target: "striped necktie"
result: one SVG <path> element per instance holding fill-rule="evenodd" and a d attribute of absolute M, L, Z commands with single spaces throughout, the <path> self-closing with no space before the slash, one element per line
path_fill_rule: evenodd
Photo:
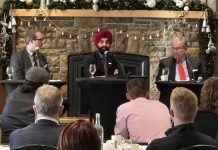
<path fill-rule="evenodd" d="M 32 55 L 33 59 L 33 66 L 38 66 L 37 60 L 37 56 L 35 51 Z"/>

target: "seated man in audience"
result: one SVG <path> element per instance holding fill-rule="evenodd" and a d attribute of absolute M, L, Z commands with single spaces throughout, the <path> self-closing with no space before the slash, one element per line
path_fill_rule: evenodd
<path fill-rule="evenodd" d="M 35 123 L 32 124 L 24 128 L 13 131 L 10 135 L 9 139 L 10 145 L 10 149 L 13 150 L 21 146 L 33 144 L 37 144 L 53 146 L 57 146 L 59 136 L 63 127 L 59 125 L 59 120 L 61 115 L 63 111 L 63 104 L 62 106 L 63 98 L 59 89 L 53 86 L 49 85 L 43 85 L 37 89 L 34 99 L 34 103 L 33 107 L 35 114 Z"/>
<path fill-rule="evenodd" d="M 186 52 L 187 54 L 187 43 L 184 37 L 177 36 L 172 39 L 171 48 L 171 56 L 160 60 L 159 65 L 159 69 L 158 74 L 156 78 L 156 80 L 160 80 L 161 78 L 162 72 L 164 68 L 168 68 L 169 69 L 168 80 L 170 81 L 174 81 L 187 80 L 185 81 L 197 79 L 199 76 L 203 76 L 203 69 L 202 64 L 199 58 L 193 58 L 187 57 Z"/>
<path fill-rule="evenodd" d="M 214 140 L 210 137 L 204 134 L 200 133 L 196 131 L 193 123 L 198 109 L 198 101 L 196 95 L 191 91 L 185 88 L 181 87 L 176 87 L 172 92 L 170 99 L 170 111 L 171 117 L 174 123 L 174 127 L 166 131 L 166 133 L 167 137 L 165 137 L 158 139 L 154 140 L 148 145 L 147 150 L 177 150 L 194 145 L 202 144 L 211 145 L 215 145 L 215 144 Z"/>
<path fill-rule="evenodd" d="M 162 103 L 158 101 L 154 100 L 149 100 L 148 97 L 148 93 L 145 81 L 142 79 L 137 78 L 129 80 L 126 86 L 127 91 L 126 95 L 129 102 L 125 103 L 118 107 L 117 111 L 117 115 L 115 129 L 114 128 L 115 134 L 119 134 L 123 136 L 124 138 L 128 139 L 130 138 L 133 142 L 142 143 L 147 143 L 154 139 L 162 137 L 166 136 L 164 135 L 165 131 L 171 127 L 171 121 L 169 111 L 167 107 Z"/>
<path fill-rule="evenodd" d="M 3 111 L 1 120 L 2 136 L 2 143 L 8 143 L 9 141 L 9 134 L 16 129 L 19 129 L 25 127 L 34 122 L 35 117 L 34 112 L 32 107 L 34 103 L 34 100 L 35 92 L 39 86 L 43 85 L 44 83 L 48 83 L 49 79 L 50 79 L 50 75 L 47 70 L 44 69 L 40 67 L 31 67 L 27 72 L 25 76 L 25 80 L 23 84 L 23 85 L 17 87 L 8 97 L 5 105 Z"/>

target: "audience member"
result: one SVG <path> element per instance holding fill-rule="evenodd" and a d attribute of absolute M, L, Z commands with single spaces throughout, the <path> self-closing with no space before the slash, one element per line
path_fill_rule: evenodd
<path fill-rule="evenodd" d="M 95 128 L 94 128 L 92 124 L 84 120 L 76 120 L 78 121 L 74 121 L 65 126 L 65 128 L 63 129 L 59 138 L 58 145 L 57 149 L 60 150 L 100 150 L 101 148 L 100 138 L 99 137 Z"/>
<path fill-rule="evenodd" d="M 43 85 L 37 89 L 34 99 L 34 103 L 33 107 L 35 114 L 35 123 L 31 124 L 28 126 L 24 128 L 13 131 L 10 135 L 9 139 L 10 145 L 10 149 L 13 150 L 21 146 L 33 144 L 37 144 L 53 146 L 57 146 L 59 136 L 63 127 L 59 125 L 59 120 L 61 115 L 63 111 L 63 104 L 62 106 L 63 99 L 59 89 L 53 86 L 49 85 Z"/>
<path fill-rule="evenodd" d="M 34 103 L 34 97 L 36 89 L 40 86 L 49 81 L 50 77 L 49 73 L 44 69 L 40 67 L 31 67 L 27 72 L 25 76 L 25 80 L 23 84 L 23 85 L 17 87 L 8 97 L 5 105 L 3 111 L 1 120 L 2 136 L 2 143 L 8 143 L 9 134 L 16 129 L 22 128 L 34 122 L 35 116 L 34 117 L 34 112 L 32 107 Z"/>
<path fill-rule="evenodd" d="M 117 74 L 122 75 L 124 74 L 124 70 L 122 65 L 121 64 L 115 57 L 112 53 L 108 53 L 109 50 L 112 43 L 112 35 L 110 31 L 106 30 L 101 30 L 103 31 L 99 31 L 94 37 L 93 40 L 97 50 L 94 54 L 88 55 L 88 56 L 84 58 L 84 74 L 86 77 L 90 77 L 91 75 L 89 71 L 89 65 L 91 64 L 95 64 L 96 66 L 96 71 L 94 75 L 96 76 L 100 76 L 117 75 Z"/>
<path fill-rule="evenodd" d="M 198 101 L 196 95 L 191 91 L 185 88 L 181 87 L 176 87 L 172 92 L 170 99 L 170 111 L 171 117 L 174 123 L 174 127 L 166 131 L 166 133 L 167 137 L 165 137 L 158 139 L 154 140 L 148 145 L 147 150 L 179 150 L 179 149 L 194 145 L 200 144 L 215 145 L 215 144 L 214 140 L 210 137 L 195 130 L 194 124 L 194 119 L 196 115 L 198 108 Z"/>
<path fill-rule="evenodd" d="M 160 60 L 159 65 L 159 70 L 156 80 L 161 80 L 161 78 L 160 78 L 162 74 L 163 68 L 168 68 L 169 70 L 168 80 L 174 81 L 187 80 L 197 79 L 199 75 L 200 76 L 203 76 L 202 71 L 203 73 L 203 68 L 200 59 L 196 58 L 191 58 L 186 55 L 187 49 L 187 43 L 184 37 L 177 36 L 172 39 L 171 48 L 171 56 Z"/>
<path fill-rule="evenodd" d="M 46 57 L 45 57 L 38 51 L 42 48 L 44 40 L 44 34 L 39 31 L 32 29 L 26 33 L 26 39 L 25 37 L 26 43 L 26 48 L 23 50 L 12 55 L 11 60 L 11 64 L 13 68 L 13 78 L 16 79 L 24 79 L 25 77 L 26 72 L 30 67 L 35 66 L 43 67 L 44 69 L 48 70 L 48 67 Z"/>
<path fill-rule="evenodd" d="M 204 84 L 204 85 L 201 91 L 201 99 L 200 108 L 197 113 L 194 123 L 195 123 L 195 126 L 198 131 L 208 135 L 215 139 L 216 135 L 216 131 L 218 130 L 218 78 L 216 77 L 211 77 L 205 81 Z"/>
<path fill-rule="evenodd" d="M 133 142 L 142 143 L 147 143 L 154 139 L 162 137 L 166 136 L 164 135 L 165 131 L 171 127 L 171 123 L 169 111 L 167 107 L 162 103 L 158 101 L 154 100 L 149 100 L 147 94 L 148 93 L 145 81 L 142 79 L 137 78 L 129 80 L 126 86 L 127 91 L 126 95 L 129 102 L 125 103 L 118 107 L 117 111 L 117 115 L 115 129 L 114 128 L 115 134 L 119 134 L 123 136 L 123 137 L 127 139 L 130 138 Z"/>

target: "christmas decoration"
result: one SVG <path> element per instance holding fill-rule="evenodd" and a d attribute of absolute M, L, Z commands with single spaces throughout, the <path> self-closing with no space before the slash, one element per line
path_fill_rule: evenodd
<path fill-rule="evenodd" d="M 189 10 L 189 6 L 185 6 L 184 9 L 185 12 L 188 12 Z"/>
<path fill-rule="evenodd" d="M 33 4 L 33 0 L 26 0 L 26 5 L 28 6 L 32 6 Z"/>
<path fill-rule="evenodd" d="M 85 0 L 86 3 L 91 3 L 93 1 L 91 0 Z"/>
<path fill-rule="evenodd" d="M 147 0 L 147 6 L 151 8 L 154 8 L 156 5 L 156 1 L 154 0 Z"/>
<path fill-rule="evenodd" d="M 99 9 L 98 8 L 98 4 L 96 3 L 94 3 L 92 7 L 93 7 L 93 10 L 98 11 Z"/>

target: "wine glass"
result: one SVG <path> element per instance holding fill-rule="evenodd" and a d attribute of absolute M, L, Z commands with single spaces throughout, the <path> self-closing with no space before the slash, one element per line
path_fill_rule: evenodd
<path fill-rule="evenodd" d="M 91 78 L 94 78 L 94 75 L 96 71 L 96 65 L 94 64 L 90 64 L 89 67 L 89 71 L 91 74 Z"/>
<path fill-rule="evenodd" d="M 9 78 L 10 81 L 12 79 L 13 69 L 11 66 L 9 66 L 6 68 L 6 72 Z"/>

